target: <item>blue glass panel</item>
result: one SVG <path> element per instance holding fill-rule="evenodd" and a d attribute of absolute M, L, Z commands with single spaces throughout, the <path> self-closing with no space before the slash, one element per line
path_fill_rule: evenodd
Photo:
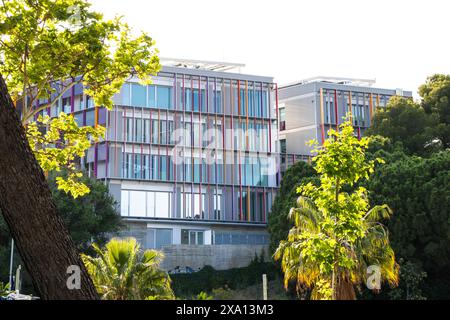
<path fill-rule="evenodd" d="M 185 111 L 191 111 L 192 109 L 192 94 L 191 89 L 187 88 L 185 90 L 184 105 Z"/>
<path fill-rule="evenodd" d="M 172 107 L 172 88 L 167 86 L 157 86 L 157 107 L 164 109 L 171 109 Z"/>
<path fill-rule="evenodd" d="M 122 86 L 120 94 L 122 98 L 122 105 L 130 106 L 130 84 L 128 83 L 126 83 Z"/>
<path fill-rule="evenodd" d="M 160 156 L 161 166 L 160 179 L 165 181 L 166 179 L 167 181 L 167 157 L 165 156 Z"/>
<path fill-rule="evenodd" d="M 158 156 L 154 155 L 152 155 L 151 158 L 151 179 L 156 180 L 160 179 L 159 178 L 159 161 Z"/>
<path fill-rule="evenodd" d="M 133 83 L 131 87 L 131 94 L 132 100 L 131 102 L 132 106 L 136 106 L 141 107 L 146 106 L 146 87 L 142 85 L 135 83 Z"/>
<path fill-rule="evenodd" d="M 150 85 L 148 86 L 149 102 L 149 107 L 156 107 L 156 97 L 155 93 L 156 89 L 155 85 Z"/>

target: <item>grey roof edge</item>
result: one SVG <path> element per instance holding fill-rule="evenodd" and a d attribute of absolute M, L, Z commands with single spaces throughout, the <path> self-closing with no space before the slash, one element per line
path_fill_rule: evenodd
<path fill-rule="evenodd" d="M 413 92 L 409 90 L 405 90 L 401 88 L 384 88 L 372 86 L 360 86 L 344 84 L 340 84 L 321 81 L 312 81 L 314 82 L 301 83 L 297 82 L 279 86 L 279 90 L 297 87 L 301 87 L 311 85 L 313 84 L 320 87 L 326 87 L 344 91 L 367 92 L 378 92 L 384 94 L 389 94 L 394 93 L 395 95 L 396 90 L 402 90 L 404 96 L 409 97 L 413 97 Z"/>
<path fill-rule="evenodd" d="M 274 77 L 245 74 L 228 72 L 219 71 L 215 71 L 200 69 L 195 69 L 179 67 L 166 66 L 162 66 L 160 73 L 161 72 L 183 74 L 199 76 L 207 76 L 213 78 L 220 78 L 238 80 L 243 80 L 261 82 L 270 83 L 274 83 Z"/>

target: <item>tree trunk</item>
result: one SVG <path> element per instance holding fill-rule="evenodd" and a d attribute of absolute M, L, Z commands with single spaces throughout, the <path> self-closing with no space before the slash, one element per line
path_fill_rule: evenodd
<path fill-rule="evenodd" d="M 76 247 L 71 239 L 62 219 L 57 213 L 49 188 L 43 173 L 34 156 L 27 140 L 26 134 L 7 90 L 4 80 L 0 74 L 0 209 L 15 241 L 17 248 L 39 294 L 42 299 L 98 299 L 98 295 L 92 282 L 81 260 Z M 72 273 L 68 273 L 69 266 L 78 266 L 80 271 L 80 289 L 70 289 L 67 285 L 68 280 Z"/>
<path fill-rule="evenodd" d="M 356 300 L 356 295 L 354 286 L 351 282 L 347 277 L 341 277 L 338 281 L 339 285 L 336 288 L 336 300 Z"/>

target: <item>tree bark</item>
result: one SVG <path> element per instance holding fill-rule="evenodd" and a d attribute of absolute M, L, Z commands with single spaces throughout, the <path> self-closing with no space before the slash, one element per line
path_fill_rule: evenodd
<path fill-rule="evenodd" d="M 62 219 L 57 213 L 50 190 L 43 173 L 28 143 L 25 131 L 13 104 L 2 76 L 0 74 L 0 209 L 13 237 L 24 264 L 31 276 L 35 287 L 42 299 L 98 299 L 98 295 L 90 277 L 80 258 L 78 251 L 71 238 Z M 67 286 L 67 282 L 72 273 L 68 273 L 68 266 L 78 266 L 80 271 L 80 289 L 71 289 Z"/>

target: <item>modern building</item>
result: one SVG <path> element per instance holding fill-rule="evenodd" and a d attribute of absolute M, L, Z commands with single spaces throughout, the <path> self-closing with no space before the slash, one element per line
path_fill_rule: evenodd
<path fill-rule="evenodd" d="M 80 85 L 63 96 L 58 104 L 48 111 L 54 117 L 61 111 L 73 113 L 79 125 L 103 125 L 108 129 L 105 140 L 91 148 L 82 162 L 90 175 L 104 181 L 119 205 L 119 210 L 127 225 L 127 230 L 123 235 L 136 237 L 143 247 L 161 249 L 166 252 L 165 267 L 169 269 L 190 267 L 194 270 L 206 264 L 225 269 L 229 267 L 244 266 L 257 254 L 267 247 L 269 238 L 266 228 L 267 216 L 278 188 L 279 151 L 277 145 L 278 133 L 276 87 L 272 78 L 230 72 L 243 65 L 228 63 L 170 59 L 164 60 L 162 69 L 149 85 L 141 85 L 137 79 L 130 79 L 114 97 L 113 110 L 95 107 Z"/>
<path fill-rule="evenodd" d="M 356 136 L 361 137 L 366 129 L 370 127 L 375 109 L 381 107 L 385 107 L 391 97 L 397 95 L 408 97 L 412 97 L 412 92 L 399 89 L 384 89 L 373 87 L 375 80 L 325 77 L 315 77 L 279 87 L 279 131 L 281 162 L 281 172 L 294 163 L 294 162 L 307 159 L 311 154 L 312 147 L 307 145 L 306 142 L 315 139 L 320 145 L 328 136 L 328 132 L 331 128 L 337 129 L 347 113 L 351 112 Z"/>

